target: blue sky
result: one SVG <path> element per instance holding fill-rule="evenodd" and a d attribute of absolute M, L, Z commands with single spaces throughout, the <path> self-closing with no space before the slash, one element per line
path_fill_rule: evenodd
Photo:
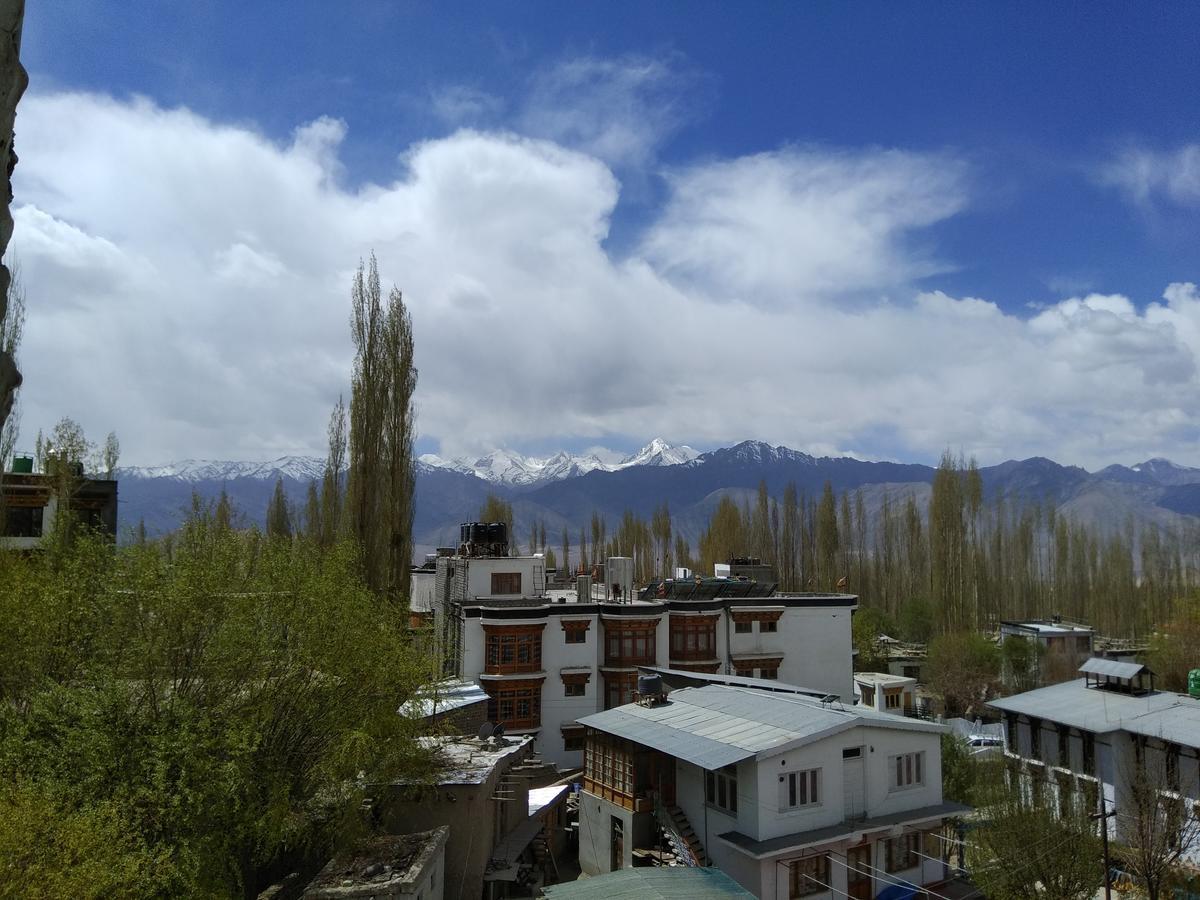
<path fill-rule="evenodd" d="M 656 433 L 705 446 L 755 436 L 817 451 L 927 460 L 949 445 L 990 460 L 1039 453 L 1090 465 L 1163 453 L 1194 462 L 1195 323 L 1186 288 L 1163 302 L 1164 290 L 1198 280 L 1200 207 L 1200 7 L 1174 4 L 513 4 L 319 3 L 63 2 L 28 11 L 23 56 L 32 78 L 30 103 L 60 104 L 31 114 L 33 151 L 63 139 L 90 160 L 110 123 L 94 109 L 102 99 L 143 118 L 149 143 L 163 116 L 132 111 L 135 94 L 157 111 L 187 109 L 204 141 L 243 131 L 284 152 L 307 122 L 335 122 L 311 152 L 326 163 L 323 199 L 343 206 L 396 183 L 415 184 L 413 161 L 471 149 L 463 136 L 530 138 L 581 156 L 541 174 L 498 175 L 504 185 L 579 175 L 587 191 L 549 205 L 596 234 L 596 247 L 573 246 L 593 264 L 596 250 L 614 271 L 597 274 L 593 291 L 546 268 L 545 298 L 531 298 L 519 240 L 486 271 L 453 255 L 454 227 L 426 236 L 408 197 L 411 228 L 450 268 L 416 276 L 363 227 L 357 253 L 376 247 L 385 273 L 407 290 L 419 331 L 445 326 L 421 305 L 456 277 L 498 315 L 539 317 L 550 340 L 582 307 L 604 302 L 612 277 L 646 292 L 633 307 L 603 321 L 636 347 L 694 316 L 700 336 L 781 330 L 793 339 L 770 349 L 773 362 L 709 382 L 663 363 L 612 376 L 601 362 L 564 377 L 561 364 L 514 372 L 510 395 L 475 408 L 429 356 L 422 361 L 423 448 L 466 453 L 497 444 L 535 451 L 600 445 L 626 450 Z M 164 427 L 92 403 L 75 417 L 114 418 L 138 462 L 197 455 L 252 456 L 320 448 L 321 419 L 337 389 L 338 349 L 328 344 L 329 376 L 279 398 L 279 422 L 250 430 L 201 414 Z M 51 164 L 26 163 L 39 169 L 16 187 L 45 234 L 69 227 L 161 269 L 177 249 L 137 242 L 119 215 L 62 199 Z M 871 357 L 839 377 L 777 360 L 812 345 L 838 345 Z M 518 190 L 500 207 L 474 204 L 442 210 L 447 216 L 482 215 L 503 232 L 546 225 L 512 217 L 525 195 Z M 43 390 L 34 380 L 26 393 L 26 422 L 52 421 L 73 395 L 67 383 Z M 49 289 L 63 277 L 65 247 L 46 239 L 29 248 L 29 273 Z M 244 241 L 267 271 L 293 271 L 265 225 Z M 230 372 L 230 359 L 211 360 L 217 385 L 259 385 L 263 372 Z M 481 364 L 522 366 L 530 348 L 498 354 L 482 346 L 472 356 Z M 181 300 L 175 323 L 201 341 L 209 322 Z M 50 341 L 31 281 L 30 342 Z M 131 191 L 125 215 L 168 201 Z M 901 346 L 890 364 L 868 348 L 889 337 Z M 1004 370 L 1002 360 L 1042 360 L 1044 371 Z M 817 399 L 770 387 L 788 381 L 812 385 Z M 41 133 L 66 114 L 82 124 L 56 136 Z M 907 383 L 911 408 L 877 385 Z M 976 325 L 946 326 L 979 311 L 968 298 L 987 301 Z M 755 205 L 737 205 L 762 184 L 768 189 Z M 538 390 L 539 374 L 572 385 Z M 157 180 L 164 186 L 189 177 L 186 168 Z M 55 166 L 71 166 L 71 152 L 55 149 Z M 174 199 L 179 216 L 189 216 L 185 191 Z M 345 298 L 312 297 L 322 311 Z M 96 169 L 98 179 L 138 176 Z M 961 348 L 942 358 L 938 339 Z M 262 426 L 262 408 L 243 415 Z"/>

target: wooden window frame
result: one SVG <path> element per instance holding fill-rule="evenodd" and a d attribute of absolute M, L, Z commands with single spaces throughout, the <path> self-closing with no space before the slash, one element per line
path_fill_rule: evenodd
<path fill-rule="evenodd" d="M 587 633 L 590 628 L 591 620 L 562 620 L 560 623 L 564 633 L 564 643 L 569 644 L 581 644 L 586 643 Z"/>
<path fill-rule="evenodd" d="M 828 853 L 809 855 L 808 856 L 788 862 L 789 883 L 788 888 L 788 899 L 795 900 L 812 895 L 825 893 L 830 889 L 825 886 L 833 884 L 830 875 L 830 858 Z"/>
<path fill-rule="evenodd" d="M 753 633 L 753 621 L 749 620 L 743 621 L 735 620 L 734 627 L 734 633 L 741 634 Z"/>
<path fill-rule="evenodd" d="M 629 668 L 656 664 L 658 618 L 650 621 L 604 621 L 605 666 Z"/>
<path fill-rule="evenodd" d="M 633 702 L 633 696 L 637 688 L 637 672 L 631 673 L 618 672 L 616 673 L 604 673 L 604 710 L 611 709 Z"/>
<path fill-rule="evenodd" d="M 580 672 L 576 673 L 559 673 L 564 687 L 564 696 L 569 697 L 582 697 L 586 696 L 586 685 L 590 682 L 591 672 Z"/>
<path fill-rule="evenodd" d="M 924 755 L 924 750 L 889 756 L 889 791 L 898 791 L 916 789 L 924 786 L 926 770 Z"/>
<path fill-rule="evenodd" d="M 490 578 L 491 596 L 522 596 L 522 572 L 517 572 L 492 572 Z"/>
<path fill-rule="evenodd" d="M 565 752 L 584 752 L 586 749 L 586 735 L 585 730 L 582 726 L 572 727 L 563 726 L 561 729 Z M 578 745 L 574 745 L 576 741 Z"/>
<path fill-rule="evenodd" d="M 588 792 L 628 809 L 634 809 L 634 757 L 632 743 L 592 729 L 587 729 L 585 742 L 584 787 Z"/>
<path fill-rule="evenodd" d="M 540 672 L 542 668 L 542 635 L 544 623 L 533 625 L 498 626 L 484 624 L 485 640 L 485 674 L 498 675 Z"/>
<path fill-rule="evenodd" d="M 514 680 L 501 682 L 488 682 L 483 685 L 489 697 L 488 706 L 488 719 L 511 730 L 540 728 L 541 698 L 542 682 L 538 680 Z"/>
<path fill-rule="evenodd" d="M 678 660 L 683 662 L 715 659 L 717 652 L 717 628 L 718 616 L 678 615 L 670 615 L 669 620 L 669 655 L 672 662 Z"/>
<path fill-rule="evenodd" d="M 907 871 L 917 867 L 920 863 L 919 851 L 916 846 L 920 840 L 920 832 L 907 832 L 898 837 L 885 839 L 885 869 L 888 874 Z"/>

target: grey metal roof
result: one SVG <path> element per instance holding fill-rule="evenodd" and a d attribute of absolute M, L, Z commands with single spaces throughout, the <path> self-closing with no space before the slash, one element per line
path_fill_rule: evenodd
<path fill-rule="evenodd" d="M 944 726 L 838 703 L 828 705 L 805 695 L 766 692 L 747 687 L 710 685 L 671 691 L 666 702 L 656 706 L 627 705 L 580 718 L 579 724 L 645 745 L 710 770 L 760 755 L 790 749 L 859 725 L 939 733 L 945 730 Z"/>
<path fill-rule="evenodd" d="M 736 686 L 752 687 L 759 690 L 786 693 L 804 694 L 818 698 L 828 695 L 828 691 L 794 685 L 776 680 L 726 674 L 697 672 L 689 670 L 681 670 L 660 666 L 639 666 L 639 671 L 661 674 L 668 686 L 697 686 L 703 684 L 722 684 Z"/>
<path fill-rule="evenodd" d="M 728 900 L 732 898 L 751 900 L 755 896 L 743 888 L 721 870 L 713 867 L 639 867 L 619 870 L 606 874 L 564 883 L 543 888 L 543 895 L 549 900 Z"/>
<path fill-rule="evenodd" d="M 1097 733 L 1104 733 L 1122 730 L 1189 746 L 1200 746 L 1200 701 L 1183 694 L 1161 691 L 1138 695 L 1133 695 L 1087 686 L 1083 678 L 992 701 L 988 704 L 997 710 L 1013 712 Z"/>
<path fill-rule="evenodd" d="M 1106 676 L 1123 679 L 1132 679 L 1144 673 L 1151 672 L 1145 665 L 1094 657 L 1089 659 L 1080 666 L 1079 672 L 1088 674 Z"/>
<path fill-rule="evenodd" d="M 829 826 L 781 836 L 763 841 L 756 840 L 740 832 L 734 831 L 719 834 L 718 838 L 757 858 L 761 858 L 835 840 L 852 835 L 904 824 L 915 826 L 946 817 L 962 815 L 971 811 L 971 807 L 948 801 L 939 804 L 880 816 L 853 823 L 842 822 Z"/>

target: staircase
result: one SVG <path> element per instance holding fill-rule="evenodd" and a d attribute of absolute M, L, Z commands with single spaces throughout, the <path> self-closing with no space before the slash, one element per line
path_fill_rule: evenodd
<path fill-rule="evenodd" d="M 658 806 L 658 821 L 668 844 L 671 848 L 679 865 L 692 866 L 709 866 L 711 862 L 701 842 L 681 809 L 677 806 Z"/>

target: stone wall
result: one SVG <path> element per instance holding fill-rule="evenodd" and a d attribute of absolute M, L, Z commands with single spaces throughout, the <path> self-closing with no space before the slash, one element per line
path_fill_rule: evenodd
<path fill-rule="evenodd" d="M 10 272 L 2 261 L 13 232 L 13 220 L 10 209 L 12 198 L 11 176 L 17 161 L 14 145 L 14 124 L 17 105 L 28 84 L 28 76 L 19 59 L 25 0 L 0 0 L 0 159 L 4 165 L 3 185 L 0 189 L 0 321 L 6 313 Z M 15 389 L 21 385 L 21 376 L 12 358 L 0 350 L 0 428 L 11 410 Z"/>

